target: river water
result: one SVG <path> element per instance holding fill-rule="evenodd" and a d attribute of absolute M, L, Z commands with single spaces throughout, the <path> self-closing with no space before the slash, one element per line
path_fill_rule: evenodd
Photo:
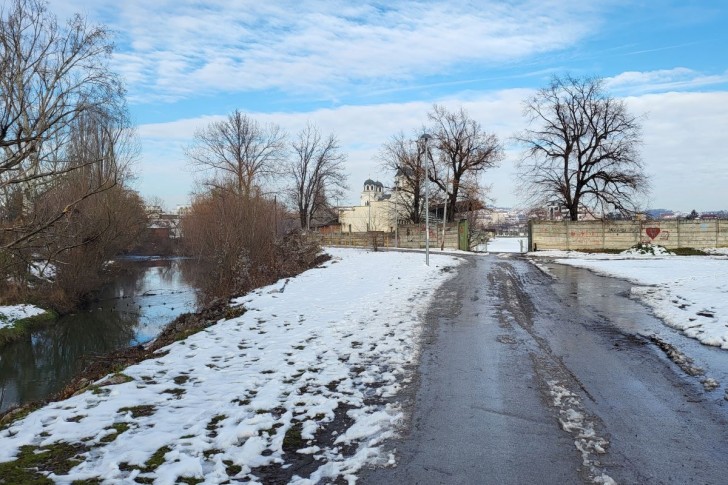
<path fill-rule="evenodd" d="M 155 337 L 165 325 L 182 313 L 195 311 L 197 307 L 197 291 L 191 282 L 191 268 L 193 261 L 176 258 L 129 257 L 113 262 L 119 270 L 114 282 L 103 288 L 94 301 L 72 314 L 64 316 L 48 327 L 34 331 L 22 340 L 0 348 L 0 412 L 14 405 L 48 397 L 61 389 L 81 370 L 90 358 L 116 349 L 147 342 Z"/>

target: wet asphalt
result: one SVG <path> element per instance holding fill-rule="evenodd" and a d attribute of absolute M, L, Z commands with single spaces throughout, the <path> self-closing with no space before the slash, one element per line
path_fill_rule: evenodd
<path fill-rule="evenodd" d="M 388 442 L 385 447 L 396 455 L 397 466 L 362 471 L 359 484 L 519 484 L 623 483 L 728 484 L 728 402 L 724 399 L 728 380 L 728 351 L 707 349 L 659 322 L 644 306 L 629 298 L 629 283 L 551 264 L 548 275 L 522 257 L 513 255 L 468 256 L 455 275 L 438 290 L 436 302 L 428 309 L 421 359 L 415 383 L 400 396 L 409 415 L 398 439 Z M 700 372 L 691 376 L 654 343 L 655 334 L 688 357 Z M 701 382 L 711 376 L 720 383 L 715 390 L 707 390 Z"/>

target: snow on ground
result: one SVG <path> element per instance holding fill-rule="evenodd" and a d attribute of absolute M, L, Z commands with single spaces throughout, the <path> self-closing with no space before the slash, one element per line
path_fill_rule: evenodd
<path fill-rule="evenodd" d="M 22 305 L 0 306 L 0 328 L 14 326 L 15 321 L 21 319 L 45 313 L 45 310 L 35 306 L 27 304 L 20 304 Z"/>
<path fill-rule="evenodd" d="M 632 294 L 651 307 L 655 314 L 667 324 L 683 331 L 688 336 L 696 339 L 705 344 L 728 349 L 728 258 L 721 256 L 674 256 L 589 254 L 559 251 L 530 252 L 529 256 L 548 256 L 558 263 L 586 268 L 605 275 L 626 279 L 633 283 Z"/>
<path fill-rule="evenodd" d="M 504 252 L 515 253 L 528 251 L 528 238 L 522 237 L 497 237 L 488 241 L 487 244 L 482 244 L 477 247 L 475 251 L 484 252 Z"/>
<path fill-rule="evenodd" d="M 340 249 L 329 249 L 335 259 L 288 281 L 282 281 L 235 300 L 248 310 L 242 316 L 224 321 L 161 350 L 159 356 L 123 370 L 130 382 L 102 387 L 42 408 L 0 432 L 0 463 L 14 459 L 22 445 L 47 446 L 57 442 L 82 443 L 88 450 L 68 475 L 49 477 L 62 483 L 98 477 L 111 484 L 152 478 L 157 485 L 176 483 L 179 478 L 199 478 L 210 484 L 232 479 L 260 481 L 259 467 L 286 467 L 309 460 L 309 472 L 303 479 L 291 471 L 293 483 L 313 483 L 338 477 L 351 481 L 364 463 L 392 462 L 393 456 L 383 456 L 379 445 L 394 434 L 404 413 L 390 398 L 411 379 L 418 354 L 423 315 L 436 287 L 451 274 L 447 267 L 459 265 L 459 258 L 433 254 L 427 268 L 421 254 Z M 157 468 L 154 457 L 163 459 Z"/>

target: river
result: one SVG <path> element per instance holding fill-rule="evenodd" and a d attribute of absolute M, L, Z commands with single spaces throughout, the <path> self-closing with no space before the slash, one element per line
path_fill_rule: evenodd
<path fill-rule="evenodd" d="M 103 354 L 116 349 L 147 342 L 155 337 L 165 325 L 183 313 L 197 310 L 197 290 L 190 281 L 188 268 L 194 261 L 175 258 L 128 257 L 112 262 L 119 270 L 113 282 L 101 289 L 94 300 L 74 313 L 62 317 L 50 326 L 34 331 L 24 338 L 0 349 L 0 412 L 14 405 L 46 398 L 60 390 L 81 370 L 90 357 Z"/>

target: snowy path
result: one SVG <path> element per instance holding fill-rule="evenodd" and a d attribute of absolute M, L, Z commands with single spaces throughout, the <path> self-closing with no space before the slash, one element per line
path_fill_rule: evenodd
<path fill-rule="evenodd" d="M 158 357 L 122 370 L 126 383 L 98 387 L 65 401 L 46 406 L 0 432 L 0 463 L 14 460 L 25 444 L 36 454 L 71 445 L 70 471 L 43 474 L 62 483 L 86 479 L 102 479 L 111 483 L 139 481 L 170 485 L 180 479 L 205 481 L 195 483 L 220 483 L 228 479 L 260 481 L 267 476 L 284 477 L 298 483 L 314 483 L 325 477 L 350 479 L 364 464 L 391 460 L 379 450 L 381 442 L 392 435 L 403 413 L 395 403 L 386 401 L 412 378 L 412 365 L 418 357 L 422 315 L 435 291 L 461 260 L 450 256 L 432 255 L 430 268 L 425 266 L 421 254 L 373 253 L 357 250 L 331 249 L 334 261 L 289 280 L 262 289 L 235 301 L 248 310 L 243 316 L 225 321 L 163 349 Z"/>

